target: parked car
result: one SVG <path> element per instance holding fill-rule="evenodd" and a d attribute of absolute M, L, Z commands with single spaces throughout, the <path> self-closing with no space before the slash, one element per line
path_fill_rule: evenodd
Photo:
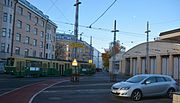
<path fill-rule="evenodd" d="M 151 96 L 156 96 L 165 95 L 170 98 L 172 98 L 172 93 L 176 91 L 177 91 L 177 85 L 175 80 L 171 77 L 166 75 L 152 74 L 143 74 L 139 75 L 136 75 L 132 77 L 125 81 L 116 83 L 113 86 L 112 84 L 111 91 L 112 93 L 118 96 L 125 97 L 131 97 L 132 100 L 137 101 L 141 100 L 143 96 L 144 97 Z"/>

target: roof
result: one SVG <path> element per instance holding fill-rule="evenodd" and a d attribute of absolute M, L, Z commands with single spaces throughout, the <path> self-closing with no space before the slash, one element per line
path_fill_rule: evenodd
<path fill-rule="evenodd" d="M 177 29 L 176 29 L 164 32 L 160 33 L 159 37 L 160 36 L 166 35 L 178 32 L 180 32 L 180 28 L 179 28 Z"/>
<path fill-rule="evenodd" d="M 57 27 L 57 26 L 54 22 L 50 20 L 48 15 L 46 15 L 40 10 L 33 5 L 29 2 L 25 0 L 18 0 L 19 3 L 27 8 L 35 13 L 43 18 L 43 19 L 48 20 L 48 22 Z"/>
<path fill-rule="evenodd" d="M 148 76 L 146 77 L 153 76 L 168 76 L 168 75 L 156 74 L 140 74 L 136 76 Z"/>

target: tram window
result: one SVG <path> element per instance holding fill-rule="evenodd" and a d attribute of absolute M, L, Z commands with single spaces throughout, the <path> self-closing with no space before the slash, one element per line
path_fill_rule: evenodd
<path fill-rule="evenodd" d="M 53 68 L 55 68 L 55 63 L 53 63 Z"/>
<path fill-rule="evenodd" d="M 13 66 L 14 64 L 14 58 L 8 58 L 7 60 L 7 64 L 5 65 L 9 66 Z"/>
<path fill-rule="evenodd" d="M 50 68 L 50 63 L 48 61 L 48 68 Z"/>

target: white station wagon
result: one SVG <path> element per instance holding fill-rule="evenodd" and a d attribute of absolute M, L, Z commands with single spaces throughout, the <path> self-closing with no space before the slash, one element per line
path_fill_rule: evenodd
<path fill-rule="evenodd" d="M 112 93 L 118 96 L 125 97 L 130 97 L 133 99 L 131 100 L 137 101 L 141 100 L 142 97 L 151 96 L 156 96 L 165 95 L 170 98 L 172 98 L 172 92 L 178 91 L 177 90 L 177 85 L 175 80 L 171 77 L 166 75 L 152 74 L 143 74 L 139 75 L 136 75 L 132 77 L 125 81 L 116 83 L 113 86 L 112 84 L 111 91 Z"/>

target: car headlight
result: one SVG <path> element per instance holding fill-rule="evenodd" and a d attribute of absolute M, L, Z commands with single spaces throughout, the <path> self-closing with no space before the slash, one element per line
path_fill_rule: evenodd
<path fill-rule="evenodd" d="M 131 88 L 129 87 L 123 87 L 119 90 L 129 90 Z"/>

